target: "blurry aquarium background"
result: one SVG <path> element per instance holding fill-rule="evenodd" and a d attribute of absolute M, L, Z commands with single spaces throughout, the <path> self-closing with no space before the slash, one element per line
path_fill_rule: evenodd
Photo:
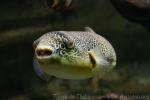
<path fill-rule="evenodd" d="M 61 30 L 71 30 L 75 31 L 80 30 L 84 30 L 84 27 L 87 26 L 91 27 L 95 32 L 107 38 L 114 47 L 116 51 L 117 57 L 117 66 L 104 79 L 100 80 L 99 85 L 99 90 L 98 95 L 104 95 L 111 92 L 118 94 L 145 95 L 149 95 L 150 99 L 150 31 L 146 29 L 140 24 L 130 21 L 123 17 L 114 7 L 109 0 L 73 0 L 71 6 L 65 9 L 57 9 L 55 10 L 48 7 L 46 0 L 1 0 L 0 3 L 0 100 L 28 100 L 30 97 L 36 100 L 40 99 L 43 100 L 47 98 L 50 98 L 58 94 L 87 94 L 92 95 L 91 83 L 89 79 L 81 80 L 66 80 L 58 79 L 52 76 L 51 82 L 47 83 L 39 78 L 36 74 L 33 69 L 32 60 L 34 55 L 34 51 L 32 47 L 33 41 L 43 34 L 50 31 Z"/>

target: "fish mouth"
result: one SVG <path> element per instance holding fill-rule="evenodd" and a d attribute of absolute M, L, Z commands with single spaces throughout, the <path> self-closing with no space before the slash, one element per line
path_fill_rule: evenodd
<path fill-rule="evenodd" d="M 51 56 L 52 52 L 52 50 L 48 49 L 36 49 L 35 52 L 36 56 L 40 58 L 49 58 Z"/>
<path fill-rule="evenodd" d="M 38 63 L 43 65 L 44 64 L 57 64 L 55 65 L 60 64 L 61 64 L 60 58 L 59 60 L 57 56 L 56 58 L 55 55 L 48 56 L 44 57 L 40 57 L 35 55 L 35 59 L 36 59 Z"/>
<path fill-rule="evenodd" d="M 53 53 L 53 50 L 47 46 L 38 46 L 35 50 L 35 56 L 37 60 L 45 60 L 50 59 Z"/>

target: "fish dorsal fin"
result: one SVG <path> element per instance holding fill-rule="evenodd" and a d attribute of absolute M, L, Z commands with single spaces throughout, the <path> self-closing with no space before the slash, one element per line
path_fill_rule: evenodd
<path fill-rule="evenodd" d="M 88 27 L 84 27 L 85 31 L 88 32 L 96 34 L 95 33 L 95 32 L 92 28 Z"/>
<path fill-rule="evenodd" d="M 36 74 L 42 79 L 46 81 L 49 81 L 50 80 L 50 76 L 48 75 L 44 72 L 43 71 L 40 67 L 38 62 L 34 59 L 33 62 L 33 67 Z"/>

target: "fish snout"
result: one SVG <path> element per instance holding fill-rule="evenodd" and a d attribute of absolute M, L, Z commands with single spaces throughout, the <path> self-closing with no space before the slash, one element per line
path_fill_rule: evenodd
<path fill-rule="evenodd" d="M 45 47 L 39 47 L 35 49 L 35 54 L 37 59 L 44 59 L 45 57 L 45 59 L 50 57 L 52 54 L 53 50 L 49 48 Z"/>

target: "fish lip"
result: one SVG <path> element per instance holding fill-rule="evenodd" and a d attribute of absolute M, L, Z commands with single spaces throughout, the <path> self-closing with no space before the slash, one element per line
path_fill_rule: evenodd
<path fill-rule="evenodd" d="M 43 64 L 61 64 L 61 61 L 55 58 L 53 58 L 55 57 L 51 55 L 51 56 L 42 57 L 38 56 L 35 54 L 35 59 L 36 59 L 38 63 Z"/>
<path fill-rule="evenodd" d="M 50 56 L 43 56 L 45 57 L 41 56 L 43 57 L 38 56 L 35 52 L 35 58 L 39 63 L 47 61 L 52 57 Z"/>

